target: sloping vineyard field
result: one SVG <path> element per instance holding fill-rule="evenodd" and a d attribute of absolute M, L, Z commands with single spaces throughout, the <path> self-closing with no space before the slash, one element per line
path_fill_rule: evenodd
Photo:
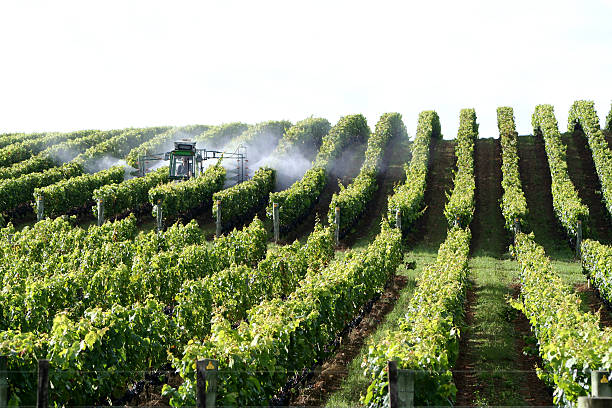
<path fill-rule="evenodd" d="M 581 100 L 569 107 L 567 132 L 561 133 L 552 105 L 537 105 L 532 117 L 533 135 L 517 136 L 513 107 L 499 107 L 496 112 L 459 111 L 456 137 L 443 136 L 444 125 L 432 109 L 409 118 L 393 112 L 383 114 L 371 129 L 363 114 L 346 115 L 334 124 L 313 116 L 299 122 L 277 121 L 110 130 L 0 135 L 0 406 L 35 406 L 44 393 L 52 406 L 317 406 L 340 407 L 456 406 L 578 406 L 578 400 L 592 394 L 591 371 L 612 371 L 612 111 L 600 118 L 593 102 Z M 183 154 L 188 138 L 213 154 L 194 175 L 175 177 L 176 168 L 162 160 Z M 477 115 L 497 115 L 498 135 L 480 134 Z M 396 368 L 401 375 L 400 385 L 412 390 L 397 392 Z M 415 120 L 416 135 L 408 134 L 406 123 Z M 41 378 L 48 362 L 48 379 Z"/>

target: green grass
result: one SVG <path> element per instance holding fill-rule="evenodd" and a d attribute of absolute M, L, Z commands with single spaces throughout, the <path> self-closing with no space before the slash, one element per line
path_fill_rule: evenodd
<path fill-rule="evenodd" d="M 515 342 L 515 332 L 513 320 L 517 312 L 508 304 L 507 299 L 512 295 L 510 287 L 517 277 L 518 266 L 513 259 L 498 259 L 486 256 L 478 256 L 470 260 L 471 275 L 473 279 L 472 288 L 476 296 L 476 301 L 473 306 L 474 320 L 472 326 L 464 328 L 466 336 L 469 332 L 469 340 L 466 348 L 469 356 L 469 360 L 476 370 L 475 379 L 479 386 L 476 392 L 474 404 L 480 406 L 498 406 L 509 405 L 520 406 L 526 404 L 520 393 L 522 375 L 516 372 L 518 357 Z"/>
<path fill-rule="evenodd" d="M 427 210 L 431 213 L 424 219 L 424 228 L 416 228 L 408 234 L 406 241 L 416 243 L 405 253 L 405 263 L 415 262 L 416 268 L 408 271 L 403 264 L 397 269 L 397 274 L 407 276 L 409 280 L 407 285 L 402 291 L 393 309 L 378 326 L 375 332 L 371 334 L 358 354 L 348 366 L 348 375 L 344 380 L 340 389 L 331 396 L 326 405 L 328 407 L 360 407 L 359 399 L 369 384 L 368 378 L 364 376 L 361 364 L 368 351 L 368 345 L 381 340 L 390 329 L 397 329 L 398 320 L 402 318 L 415 289 L 416 279 L 420 274 L 425 266 L 435 261 L 439 245 L 445 240 L 447 230 L 446 221 L 443 215 L 445 197 L 444 190 L 449 190 L 452 183 L 452 173 L 448 168 L 453 164 L 443 165 L 434 161 L 428 182 L 436 190 Z M 439 141 L 440 145 L 434 152 L 430 160 L 435 160 L 442 151 L 454 145 L 453 141 Z M 353 248 L 363 248 L 371 238 L 371 234 L 376 234 L 376 229 L 372 229 L 368 234 L 355 242 Z"/>
<path fill-rule="evenodd" d="M 348 375 L 342 385 L 340 390 L 333 394 L 326 404 L 327 407 L 355 407 L 360 406 L 359 399 L 362 393 L 366 390 L 369 383 L 368 379 L 363 375 L 361 364 L 368 352 L 368 344 L 381 340 L 384 336 L 386 331 L 396 328 L 398 320 L 403 316 L 403 312 L 406 308 L 415 288 L 416 278 L 421 272 L 426 265 L 434 261 L 436 254 L 432 251 L 414 251 L 406 254 L 405 259 L 406 262 L 416 262 L 416 269 L 409 270 L 402 264 L 398 269 L 396 274 L 409 277 L 408 285 L 403 289 L 399 298 L 394 308 L 379 325 L 375 333 L 373 333 L 362 348 L 357 356 L 353 360 L 348 367 Z"/>

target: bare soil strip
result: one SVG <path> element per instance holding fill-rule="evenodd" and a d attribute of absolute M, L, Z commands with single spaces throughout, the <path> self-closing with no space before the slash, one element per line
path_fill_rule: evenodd
<path fill-rule="evenodd" d="M 591 238 L 605 244 L 612 244 L 612 224 L 609 213 L 602 200 L 601 185 L 595 168 L 590 149 L 583 131 L 579 129 L 570 134 L 566 134 L 562 139 L 567 147 L 567 158 L 568 172 L 571 179 L 578 192 L 579 196 L 582 201 L 589 209 L 589 217 L 588 230 L 583 233 L 584 238 Z"/>
<path fill-rule="evenodd" d="M 380 232 L 380 220 L 387 212 L 388 195 L 392 194 L 393 186 L 404 182 L 405 178 L 404 164 L 409 163 L 411 158 L 408 141 L 404 138 L 394 137 L 389 142 L 386 147 L 384 156 L 382 160 L 383 166 L 377 178 L 378 190 L 374 193 L 374 197 L 370 200 L 362 217 L 352 229 L 346 235 L 340 242 L 346 247 L 353 247 L 357 241 L 365 240 L 370 241 Z"/>
<path fill-rule="evenodd" d="M 290 406 L 320 406 L 324 404 L 331 393 L 338 390 L 347 374 L 347 366 L 358 354 L 368 338 L 376 329 L 379 324 L 392 309 L 400 295 L 401 290 L 406 286 L 408 279 L 404 276 L 396 275 L 389 282 L 382 296 L 373 304 L 371 309 L 358 325 L 348 332 L 340 341 L 341 345 L 335 355 L 330 358 L 317 369 L 317 373 L 311 381 L 301 389 L 299 394 L 291 402 Z"/>
<path fill-rule="evenodd" d="M 424 197 L 426 210 L 407 234 L 406 240 L 410 247 L 416 250 L 424 249 L 436 253 L 441 243 L 445 240 L 448 227 L 443 214 L 446 202 L 446 194 L 451 192 L 453 184 L 453 174 L 456 165 L 455 140 L 432 140 L 430 151 L 429 166 L 426 181 L 426 189 Z"/>
<path fill-rule="evenodd" d="M 521 385 L 522 393 L 528 406 L 553 406 L 552 399 L 552 390 L 544 384 L 544 382 L 538 378 L 535 368 L 544 366 L 541 359 L 537 352 L 537 344 L 529 323 L 526 317 L 522 313 L 518 312 L 514 314 L 513 324 L 517 334 L 515 346 L 518 357 L 517 361 L 519 365 L 519 369 L 523 371 Z M 515 285 L 512 289 L 514 300 L 520 292 L 520 285 Z"/>
<path fill-rule="evenodd" d="M 521 181 L 529 212 L 527 219 L 527 223 L 535 235 L 535 241 L 544 247 L 546 254 L 555 259 L 562 259 L 566 260 L 573 259 L 574 255 L 563 230 L 557 220 L 553 209 L 551 187 L 551 176 L 542 138 L 533 136 L 518 136 L 518 143 L 519 167 Z"/>

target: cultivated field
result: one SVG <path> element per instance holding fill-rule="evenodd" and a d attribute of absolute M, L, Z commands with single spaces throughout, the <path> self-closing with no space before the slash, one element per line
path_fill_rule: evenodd
<path fill-rule="evenodd" d="M 72 132 L 0 135 L 0 280 L 0 406 L 56 405 L 61 406 L 206 406 L 202 392 L 214 395 L 217 406 L 276 406 L 381 407 L 390 405 L 388 362 L 395 361 L 401 376 L 409 376 L 415 406 L 577 406 L 578 397 L 591 395 L 591 371 L 612 369 L 612 109 L 602 130 L 592 101 L 576 101 L 570 108 L 566 133 L 561 133 L 551 105 L 538 105 L 532 117 L 533 135 L 517 135 L 512 107 L 497 108 L 498 134 L 480 135 L 475 110 L 460 111 L 458 134 L 443 139 L 438 115 L 432 110 L 407 119 L 396 113 L 385 113 L 372 130 L 362 115 L 347 115 L 334 124 L 322 118 L 309 118 L 294 124 L 287 121 Z M 197 148 L 224 152 L 223 157 L 203 161 L 198 176 L 175 181 L 167 161 L 143 159 L 175 150 L 174 142 L 185 138 L 197 142 Z M 418 120 L 416 135 L 409 140 L 404 122 Z M 603 374 L 601 389 L 607 388 L 607 374 Z M 246 149 L 245 162 L 235 157 Z"/>

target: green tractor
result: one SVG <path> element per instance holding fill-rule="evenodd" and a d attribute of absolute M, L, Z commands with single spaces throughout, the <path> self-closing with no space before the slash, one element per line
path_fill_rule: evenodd
<path fill-rule="evenodd" d="M 237 175 L 229 178 L 239 183 L 246 180 L 248 168 L 246 166 L 246 148 L 242 145 L 234 152 L 226 152 L 196 148 L 196 142 L 188 140 L 174 141 L 174 150 L 164 153 L 140 156 L 138 162 L 139 166 L 138 171 L 138 176 L 144 176 L 147 171 L 147 167 L 151 162 L 163 160 L 169 162 L 169 176 L 170 180 L 183 181 L 200 176 L 204 170 L 203 162 L 212 159 L 235 159 L 237 162 L 237 166 L 231 170 Z"/>

